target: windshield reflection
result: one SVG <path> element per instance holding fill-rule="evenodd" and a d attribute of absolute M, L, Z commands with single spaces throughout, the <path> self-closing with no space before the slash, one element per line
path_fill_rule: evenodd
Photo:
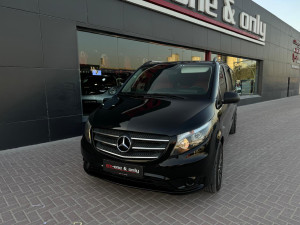
<path fill-rule="evenodd" d="M 160 64 L 140 68 L 130 79 L 126 84 L 121 92 L 121 93 L 137 95 L 166 95 L 174 96 L 197 95 L 206 95 L 209 89 L 209 85 L 212 72 L 212 69 L 210 65 L 171 64 Z"/>

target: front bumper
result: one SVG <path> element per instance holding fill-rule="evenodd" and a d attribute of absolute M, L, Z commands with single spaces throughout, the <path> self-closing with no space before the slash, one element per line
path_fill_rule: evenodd
<path fill-rule="evenodd" d="M 201 189 L 205 184 L 208 171 L 210 171 L 209 164 L 210 166 L 209 159 L 207 152 L 203 151 L 204 147 L 202 145 L 202 151 L 196 151 L 197 154 L 189 152 L 187 154 L 183 154 L 176 158 L 168 158 L 164 160 L 158 160 L 151 162 L 129 162 L 105 155 L 95 150 L 93 146 L 87 142 L 85 138 L 82 138 L 81 143 L 81 152 L 84 160 L 88 165 L 90 170 L 96 175 L 104 179 L 123 185 L 172 193 L 186 193 L 195 191 Z M 139 178 L 124 176 L 107 172 L 103 170 L 103 159 L 118 162 L 140 165 L 138 166 L 143 166 L 143 177 Z M 205 147 L 209 147 L 207 143 Z"/>

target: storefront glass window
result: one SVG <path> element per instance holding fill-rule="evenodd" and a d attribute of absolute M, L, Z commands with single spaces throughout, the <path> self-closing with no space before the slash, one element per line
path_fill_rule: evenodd
<path fill-rule="evenodd" d="M 258 66 L 258 62 L 255 60 L 248 59 L 244 58 L 240 58 L 228 56 L 226 56 L 218 54 L 212 54 L 212 58 L 213 60 L 216 56 L 218 60 L 218 61 L 222 61 L 228 64 L 228 66 L 232 69 L 233 75 L 233 82 L 235 86 L 236 91 L 241 95 L 250 95 L 257 94 L 257 88 Z"/>
<path fill-rule="evenodd" d="M 168 61 L 168 59 L 172 57 L 174 49 L 172 46 L 159 45 L 155 44 L 149 44 L 149 60 L 154 61 Z M 179 57 L 176 58 L 179 60 Z"/>
<path fill-rule="evenodd" d="M 110 69 L 114 69 L 118 68 L 117 45 L 117 38 L 102 35 L 98 35 L 90 33 L 82 32 L 78 32 L 79 54 L 79 59 L 80 65 L 92 65 L 103 68 Z"/>
<path fill-rule="evenodd" d="M 146 62 L 149 61 L 148 56 L 148 43 L 119 38 L 118 39 L 118 55 L 119 69 L 131 70 L 135 70 L 140 66 Z"/>
<path fill-rule="evenodd" d="M 200 51 L 191 51 L 191 61 L 204 61 L 205 59 L 205 53 Z"/>
<path fill-rule="evenodd" d="M 102 103 L 103 99 L 111 97 L 108 93 L 108 90 L 113 87 L 117 88 L 122 85 L 131 74 L 144 63 L 151 60 L 154 61 L 166 61 L 170 62 L 175 61 L 199 61 L 204 60 L 204 52 L 172 46 L 134 40 L 113 36 L 78 31 L 78 44 L 80 68 L 82 94 L 83 110 L 84 114 L 88 114 L 93 111 L 96 107 Z"/>

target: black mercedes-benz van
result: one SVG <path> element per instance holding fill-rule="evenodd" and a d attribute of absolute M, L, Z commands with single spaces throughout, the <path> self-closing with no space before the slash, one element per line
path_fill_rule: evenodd
<path fill-rule="evenodd" d="M 81 144 L 85 172 L 122 184 L 144 188 L 156 189 L 170 192 L 181 193 L 193 191 L 203 187 L 210 192 L 216 192 L 221 188 L 223 164 L 223 145 L 229 134 L 233 134 L 236 130 L 237 108 L 236 104 L 239 100 L 239 95 L 235 92 L 232 77 L 232 72 L 226 64 L 215 61 L 211 62 L 148 62 L 141 66 L 124 84 L 112 98 L 107 101 L 89 116 Z"/>

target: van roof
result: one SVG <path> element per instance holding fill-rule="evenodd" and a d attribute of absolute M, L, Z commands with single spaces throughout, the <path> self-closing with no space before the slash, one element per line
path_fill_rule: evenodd
<path fill-rule="evenodd" d="M 207 61 L 177 61 L 173 62 L 161 61 L 149 61 L 145 63 L 144 62 L 143 66 L 148 65 L 166 64 L 176 64 L 174 65 L 179 64 L 200 64 L 209 65 L 207 64 L 211 65 L 217 63 L 223 64 L 221 63 L 223 62 Z"/>

